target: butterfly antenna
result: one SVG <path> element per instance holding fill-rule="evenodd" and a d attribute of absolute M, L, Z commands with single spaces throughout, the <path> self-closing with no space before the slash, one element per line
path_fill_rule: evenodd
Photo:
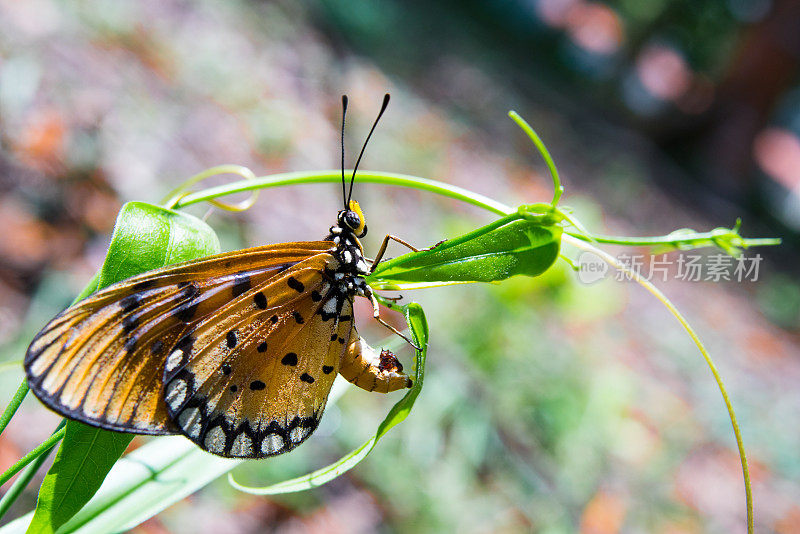
<path fill-rule="evenodd" d="M 344 209 L 347 210 L 348 208 L 345 173 L 344 172 L 345 148 L 344 144 L 345 122 L 348 100 L 347 95 L 342 95 L 342 110 L 341 133 L 341 162 L 342 184 L 342 189 L 344 205 Z"/>
<path fill-rule="evenodd" d="M 349 193 L 348 193 L 346 205 L 349 205 L 350 198 L 351 198 L 354 181 L 357 169 L 361 160 L 368 142 L 380 119 L 387 107 L 391 96 L 387 93 L 384 97 L 382 106 L 365 141 L 355 165 L 353 170 L 353 174 L 351 178 Z"/>

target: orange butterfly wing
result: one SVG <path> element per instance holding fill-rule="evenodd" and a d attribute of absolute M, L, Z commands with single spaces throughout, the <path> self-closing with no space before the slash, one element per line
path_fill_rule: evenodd
<path fill-rule="evenodd" d="M 166 362 L 164 379 L 167 411 L 187 437 L 209 452 L 229 457 L 258 458 L 287 452 L 302 442 L 316 429 L 344 353 L 354 331 L 351 298 L 340 293 L 331 273 L 325 273 L 337 260 L 321 254 L 299 263 L 272 280 L 264 290 L 254 289 L 242 296 L 246 299 L 229 304 L 219 315 L 202 322 L 187 334 L 196 349 L 188 352 L 178 352 Z M 260 309 L 256 302 L 260 293 L 271 295 Z"/>
<path fill-rule="evenodd" d="M 225 306 L 250 299 L 244 295 L 253 288 L 266 287 L 280 272 L 315 256 L 322 262 L 330 257 L 331 242 L 308 242 L 272 245 L 219 255 L 200 260 L 178 264 L 137 276 L 105 288 L 64 311 L 45 326 L 32 342 L 24 358 L 29 387 L 46 405 L 65 416 L 107 429 L 150 434 L 168 434 L 180 431 L 169 417 L 163 397 L 163 373 L 168 356 L 178 348 L 187 348 L 186 333 L 205 320 L 214 321 Z M 272 299 L 271 305 L 279 306 L 298 296 L 287 293 Z"/>

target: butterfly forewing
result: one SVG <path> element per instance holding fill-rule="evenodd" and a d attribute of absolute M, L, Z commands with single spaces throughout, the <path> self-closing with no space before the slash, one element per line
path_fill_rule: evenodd
<path fill-rule="evenodd" d="M 177 429 L 169 417 L 163 397 L 163 373 L 168 357 L 178 349 L 189 349 L 187 334 L 206 319 L 220 316 L 228 307 L 243 306 L 248 300 L 251 317 L 261 310 L 262 298 L 252 296 L 294 265 L 315 256 L 323 263 L 329 258 L 330 242 L 310 242 L 266 246 L 175 265 L 132 278 L 104 289 L 59 314 L 37 336 L 31 344 L 24 360 L 30 387 L 43 402 L 63 415 L 108 429 L 153 434 L 175 433 Z M 274 294 L 270 306 L 279 307 L 299 298 L 286 291 L 283 299 Z"/>
<path fill-rule="evenodd" d="M 203 448 L 218 455 L 253 458 L 275 455 L 291 450 L 310 435 L 317 426 L 339 366 L 339 362 L 353 331 L 351 301 L 333 289 L 326 270 L 335 267 L 335 259 L 320 254 L 294 266 L 271 281 L 265 292 L 280 301 L 263 303 L 255 314 L 247 307 L 258 299 L 258 291 L 254 290 L 244 294 L 245 299 L 229 306 L 219 316 L 201 321 L 188 335 L 193 345 L 191 352 L 170 354 L 165 367 L 165 397 L 168 411 L 183 433 Z"/>

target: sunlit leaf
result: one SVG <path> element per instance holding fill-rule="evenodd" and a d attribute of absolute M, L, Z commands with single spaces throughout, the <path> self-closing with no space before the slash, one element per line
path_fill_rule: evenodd
<path fill-rule="evenodd" d="M 547 270 L 558 258 L 562 232 L 561 227 L 523 219 L 512 219 L 506 218 L 461 236 L 446 241 L 426 250 L 410 253 L 388 261 L 381 262 L 375 271 L 367 277 L 368 284 L 377 289 L 392 289 L 425 287 L 457 283 L 480 282 L 495 282 L 517 275 L 537 276 Z"/>

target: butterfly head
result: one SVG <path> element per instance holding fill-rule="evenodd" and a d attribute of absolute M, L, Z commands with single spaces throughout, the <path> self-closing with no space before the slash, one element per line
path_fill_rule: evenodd
<path fill-rule="evenodd" d="M 350 200 L 349 205 L 349 209 L 345 210 L 341 210 L 338 214 L 337 221 L 340 228 L 345 231 L 348 231 L 360 239 L 365 236 L 367 232 L 367 227 L 364 214 L 356 200 Z"/>

